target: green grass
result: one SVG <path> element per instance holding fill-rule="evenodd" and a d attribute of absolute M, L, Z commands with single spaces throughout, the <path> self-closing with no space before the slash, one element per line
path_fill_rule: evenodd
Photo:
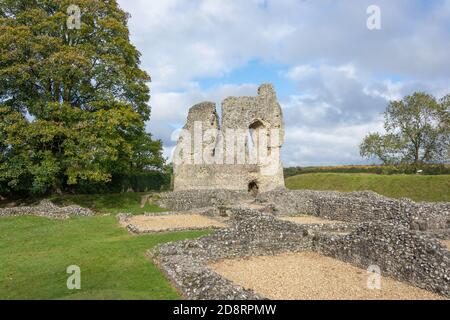
<path fill-rule="evenodd" d="M 159 244 L 167 242 L 202 236 L 208 232 L 184 232 L 135 236 L 131 235 L 118 225 L 114 216 L 96 216 L 60 221 L 37 217 L 13 217 L 0 219 L 0 299 L 176 299 L 180 298 L 160 271 L 145 255 L 146 251 Z M 65 272 L 69 265 L 78 265 L 81 269 L 81 290 L 68 290 L 66 284 L 69 275 Z"/>
<path fill-rule="evenodd" d="M 423 176 L 419 175 L 388 175 L 366 174 L 334 173 L 316 173 L 312 174 L 304 174 L 286 178 L 286 186 L 290 189 L 332 190 L 349 192 L 350 191 L 356 191 L 371 190 L 383 195 L 394 198 L 409 198 L 415 201 L 429 201 L 433 202 L 442 201 L 450 202 L 450 175 Z"/>
<path fill-rule="evenodd" d="M 75 204 L 92 209 L 99 213 L 111 213 L 115 214 L 120 213 L 142 214 L 146 212 L 161 212 L 168 211 L 157 206 L 147 202 L 144 208 L 140 208 L 141 202 L 141 197 L 147 193 L 129 193 L 113 194 L 87 195 L 69 195 L 55 196 L 51 197 L 51 200 L 58 205 L 66 205 Z"/>

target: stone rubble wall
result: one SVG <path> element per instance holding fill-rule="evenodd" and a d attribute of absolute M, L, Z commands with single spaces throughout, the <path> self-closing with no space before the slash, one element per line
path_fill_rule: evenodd
<path fill-rule="evenodd" d="M 342 237 L 336 237 L 325 234 L 318 234 L 314 242 L 315 246 L 314 251 L 352 264 L 365 269 L 372 265 L 378 266 L 381 270 L 383 276 L 388 276 L 400 281 L 406 282 L 423 289 L 446 296 L 450 298 L 450 252 L 436 239 L 424 233 L 412 231 L 392 223 L 369 222 L 360 224 L 353 232 Z"/>
<path fill-rule="evenodd" d="M 189 211 L 195 209 L 210 207 L 214 208 L 232 206 L 245 202 L 249 203 L 255 200 L 256 204 L 273 207 L 276 215 L 298 215 L 307 214 L 327 219 L 355 223 L 375 221 L 395 223 L 413 230 L 425 231 L 437 237 L 446 238 L 450 235 L 450 203 L 438 203 L 414 202 L 408 199 L 391 199 L 370 191 L 349 193 L 330 191 L 292 190 L 279 189 L 270 192 L 260 193 L 255 199 L 246 192 L 227 190 L 193 190 L 162 193 L 153 201 L 162 207 L 176 211 Z"/>
<path fill-rule="evenodd" d="M 256 180 L 260 177 L 259 169 L 257 165 L 241 164 L 224 164 L 220 165 L 206 164 L 187 164 L 180 166 L 178 166 L 174 175 L 178 187 L 174 190 L 219 190 L 224 189 L 244 192 L 248 192 L 248 185 L 249 181 Z"/>
<path fill-rule="evenodd" d="M 257 96 L 247 97 L 229 97 L 224 100 L 221 109 L 222 113 L 221 124 L 214 102 L 205 102 L 197 104 L 189 110 L 185 126 L 182 128 L 191 134 L 189 135 L 180 135 L 174 154 L 175 158 L 184 161 L 174 161 L 174 191 L 191 190 L 202 190 L 223 189 L 247 191 L 252 183 L 256 183 L 260 191 L 266 191 L 285 186 L 280 151 L 284 141 L 284 126 L 282 109 L 277 100 L 276 92 L 271 84 L 264 84 L 259 87 Z M 260 159 L 253 164 L 249 159 L 249 150 L 250 144 L 247 136 L 251 131 L 263 129 L 270 135 L 266 151 L 271 155 L 270 165 Z M 238 154 L 238 132 L 242 133 L 242 147 L 246 147 L 242 155 L 247 159 L 242 162 Z M 206 153 L 210 151 L 210 158 L 217 157 L 212 161 L 204 162 Z M 196 149 L 195 144 L 199 144 Z"/>
<path fill-rule="evenodd" d="M 429 203 L 423 202 L 417 203 L 407 199 L 393 199 L 382 196 L 370 191 L 345 193 L 341 192 L 327 191 L 295 190 L 278 190 L 264 193 L 258 195 L 257 202 L 262 203 L 272 203 L 279 214 L 290 215 L 307 214 L 329 219 L 350 222 L 387 221 L 394 222 L 414 230 L 426 231 L 441 230 L 445 230 L 450 228 L 450 203 Z"/>
<path fill-rule="evenodd" d="M 222 259 L 248 257 L 256 255 L 274 254 L 281 251 L 292 250 L 293 246 L 300 250 L 312 249 L 312 238 L 308 237 L 308 230 L 298 225 L 276 219 L 270 215 L 262 215 L 259 211 L 241 210 L 233 210 L 232 226 L 226 229 L 219 230 L 208 236 L 198 239 L 181 241 L 162 245 L 149 253 L 186 299 L 205 300 L 221 300 L 262 299 L 257 294 L 236 285 L 209 269 L 208 264 Z"/>
<path fill-rule="evenodd" d="M 231 218 L 232 224 L 231 228 L 219 230 L 208 236 L 198 239 L 165 244 L 153 250 L 150 254 L 187 299 L 248 299 L 263 298 L 252 292 L 232 283 L 209 269 L 208 264 L 223 259 L 241 258 L 262 255 L 274 255 L 286 252 L 313 251 L 342 260 L 363 268 L 376 264 L 381 268 L 382 276 L 389 276 L 394 278 L 445 296 L 450 298 L 450 252 L 435 239 L 425 234 L 405 228 L 399 225 L 380 222 L 369 222 L 359 224 L 348 233 L 342 234 L 330 232 L 334 227 L 327 225 L 299 225 L 292 222 L 279 220 L 273 215 L 245 209 L 232 209 L 233 213 Z"/>
<path fill-rule="evenodd" d="M 171 210 L 178 211 L 187 211 L 193 209 L 212 207 L 217 207 L 231 205 L 235 204 L 241 201 L 249 201 L 253 199 L 246 192 L 242 192 L 229 190 L 187 190 L 185 191 L 180 191 L 161 193 L 154 199 L 152 199 L 155 203 L 161 207 Z"/>
<path fill-rule="evenodd" d="M 94 212 L 89 209 L 74 205 L 63 207 L 57 206 L 48 200 L 42 200 L 38 205 L 34 206 L 22 206 L 10 208 L 0 208 L 0 217 L 19 216 L 23 216 L 27 215 L 38 216 L 46 217 L 54 219 L 67 219 L 71 216 L 93 216 Z"/>

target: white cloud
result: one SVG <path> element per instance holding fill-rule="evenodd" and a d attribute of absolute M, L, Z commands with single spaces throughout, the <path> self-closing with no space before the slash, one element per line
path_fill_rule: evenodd
<path fill-rule="evenodd" d="M 352 63 L 360 69 L 365 69 L 371 72 L 388 72 L 411 76 L 425 75 L 430 77 L 447 76 L 450 72 L 450 66 L 447 62 L 450 50 L 448 18 L 444 13 L 448 11 L 449 1 L 440 1 L 441 5 L 436 4 L 436 9 L 421 8 L 417 1 L 401 1 L 379 0 L 378 4 L 382 11 L 382 30 L 372 32 L 366 28 L 366 8 L 372 2 L 367 0 L 355 1 L 305 1 L 285 0 L 267 1 L 268 6 L 262 6 L 261 1 L 245 0 L 200 0 L 196 1 L 174 0 L 157 1 L 137 0 L 120 0 L 121 6 L 131 13 L 130 27 L 134 41 L 145 54 L 143 58 L 144 65 L 151 71 L 155 82 L 171 86 L 184 84 L 197 77 L 218 76 L 229 71 L 252 58 L 273 59 L 297 66 L 300 61 L 324 61 L 332 66 Z"/>
<path fill-rule="evenodd" d="M 425 90 L 439 96 L 450 92 L 450 64 L 448 58 L 450 51 L 450 0 L 435 2 L 403 0 L 378 0 L 382 15 L 382 30 L 372 32 L 366 28 L 366 9 L 373 2 L 369 0 L 339 1 L 257 0 L 169 0 L 159 1 L 137 0 L 119 0 L 120 5 L 131 14 L 130 27 L 132 39 L 142 54 L 142 64 L 152 77 L 152 118 L 148 128 L 157 137 L 163 140 L 168 151 L 173 145 L 169 138 L 173 130 L 183 125 L 189 107 L 204 100 L 211 100 L 219 104 L 227 95 L 252 95 L 256 94 L 257 83 L 242 84 L 240 79 L 221 82 L 221 77 L 253 60 L 270 61 L 289 66 L 287 70 L 279 70 L 297 90 L 280 97 L 286 118 L 288 139 L 284 149 L 284 157 L 287 164 L 354 163 L 360 162 L 357 147 L 365 133 L 381 125 L 380 115 L 389 99 L 397 99 L 416 90 Z M 209 89 L 203 89 L 199 84 L 204 78 L 217 79 Z"/>
<path fill-rule="evenodd" d="M 363 88 L 363 92 L 368 95 L 372 97 L 380 97 L 388 101 L 399 100 L 403 98 L 402 90 L 404 87 L 404 83 L 394 83 L 392 80 L 388 79 L 382 81 L 375 84 L 367 85 Z"/>
<path fill-rule="evenodd" d="M 286 75 L 289 79 L 297 81 L 317 73 L 317 69 L 309 65 L 301 65 L 290 69 L 286 74 Z"/>
<path fill-rule="evenodd" d="M 363 124 L 332 128 L 320 127 L 313 130 L 308 127 L 302 127 L 288 126 L 286 129 L 286 142 L 283 151 L 283 161 L 286 166 L 298 166 L 349 164 L 365 163 L 367 161 L 362 161 L 360 156 L 358 147 L 364 137 L 368 131 L 382 131 L 382 127 L 381 122 L 377 121 Z"/>
<path fill-rule="evenodd" d="M 436 88 L 441 86 L 431 86 L 425 83 L 418 83 L 413 81 L 395 82 L 391 80 L 374 80 L 361 72 L 352 64 L 333 66 L 322 64 L 316 67 L 305 65 L 296 66 L 287 71 L 285 75 L 295 82 L 302 94 L 289 96 L 287 100 L 282 101 L 286 124 L 286 141 L 283 153 L 285 165 L 322 165 L 366 163 L 359 155 L 359 146 L 365 136 L 370 132 L 383 132 L 383 113 L 389 101 L 400 99 L 404 96 L 418 90 L 425 90 L 438 96 Z"/>

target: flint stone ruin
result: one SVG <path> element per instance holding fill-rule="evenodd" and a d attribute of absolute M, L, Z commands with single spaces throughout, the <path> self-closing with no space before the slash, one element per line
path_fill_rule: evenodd
<path fill-rule="evenodd" d="M 186 124 L 183 131 L 188 134 L 180 136 L 174 155 L 183 161 L 174 161 L 174 191 L 193 190 L 216 190 L 220 189 L 242 191 L 249 191 L 255 193 L 268 191 L 284 187 L 283 168 L 280 157 L 280 151 L 284 138 L 284 127 L 282 110 L 277 100 L 276 93 L 271 84 L 264 84 L 259 87 L 257 97 L 229 97 L 223 101 L 221 123 L 214 103 L 206 102 L 195 105 L 189 111 Z M 256 161 L 251 161 L 251 150 L 257 153 Z M 213 158 L 213 161 L 206 162 L 207 158 Z M 270 161 L 260 161 L 264 157 Z"/>
<path fill-rule="evenodd" d="M 325 191 L 295 190 L 277 190 L 261 193 L 254 197 L 248 193 L 226 190 L 193 190 L 163 193 L 154 201 L 161 206 L 174 211 L 190 210 L 209 217 L 229 216 L 228 228 L 221 229 L 205 237 L 164 244 L 147 252 L 186 299 L 261 299 L 265 298 L 226 279 L 209 268 L 210 264 L 226 259 L 246 258 L 256 256 L 271 256 L 288 252 L 315 252 L 366 269 L 373 265 L 379 266 L 382 275 L 440 295 L 444 298 L 450 298 L 450 252 L 440 241 L 450 238 L 450 203 L 419 203 L 406 199 L 390 199 L 372 192 L 356 192 L 348 193 Z M 331 224 L 313 223 L 299 224 L 281 219 L 295 216 L 307 215 L 335 221 Z"/>
<path fill-rule="evenodd" d="M 285 190 L 280 152 L 284 138 L 284 128 L 282 112 L 273 87 L 269 84 L 260 86 L 257 97 L 229 97 L 222 104 L 222 116 L 220 122 L 215 104 L 206 102 L 191 107 L 183 133 L 179 138 L 174 156 L 179 155 L 184 161 L 174 161 L 174 191 L 159 194 L 152 199 L 155 204 L 173 211 L 169 214 L 189 214 L 194 213 L 213 218 L 227 219 L 228 227 L 220 229 L 205 237 L 164 244 L 147 252 L 186 299 L 261 299 L 265 298 L 226 279 L 209 268 L 209 264 L 225 259 L 243 258 L 262 255 L 271 256 L 287 252 L 311 251 L 352 264 L 363 269 L 375 265 L 380 268 L 381 274 L 437 294 L 445 298 L 450 298 L 450 252 L 443 241 L 450 239 L 450 203 L 419 203 L 406 199 L 390 199 L 370 191 L 346 193 L 330 191 Z M 261 144 L 272 161 L 240 162 L 239 150 L 244 148 L 244 155 L 247 161 L 256 147 L 259 156 Z M 305 215 L 333 221 L 334 222 L 298 224 L 283 218 Z M 228 132 L 249 132 L 245 139 L 230 140 Z M 260 143 L 266 134 L 269 141 L 266 148 Z M 220 152 L 232 150 L 231 160 Z M 277 135 L 272 135 L 271 130 L 277 131 Z M 214 161 L 204 162 L 211 157 Z"/>

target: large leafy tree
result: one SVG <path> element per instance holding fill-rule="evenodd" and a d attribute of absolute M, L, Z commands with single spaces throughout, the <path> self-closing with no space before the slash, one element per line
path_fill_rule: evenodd
<path fill-rule="evenodd" d="M 378 133 L 372 133 L 366 136 L 360 147 L 360 152 L 362 156 L 370 158 L 375 157 L 379 159 L 385 164 L 396 163 L 405 163 L 417 165 L 424 163 L 449 162 L 450 132 L 449 126 L 450 94 L 438 101 L 431 95 L 421 92 L 417 92 L 412 95 L 406 96 L 403 100 L 390 102 L 385 112 L 385 135 Z"/>
<path fill-rule="evenodd" d="M 128 15 L 122 11 L 115 0 L 0 0 L 0 183 L 3 189 L 42 192 L 64 188 L 84 180 L 96 182 L 108 182 L 114 174 L 162 166 L 161 142 L 153 140 L 145 131 L 144 123 L 150 116 L 148 83 L 150 79 L 147 73 L 140 69 L 140 54 L 130 42 L 127 24 Z M 68 7 L 75 4 L 81 11 L 79 28 L 72 28 L 68 21 Z"/>

